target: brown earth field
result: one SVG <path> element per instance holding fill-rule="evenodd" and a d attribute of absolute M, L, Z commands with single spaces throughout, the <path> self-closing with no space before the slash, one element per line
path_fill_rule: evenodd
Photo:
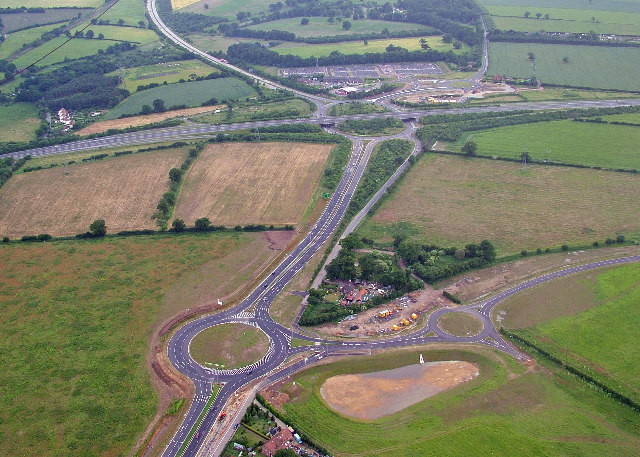
<path fill-rule="evenodd" d="M 359 234 L 378 241 L 391 242 L 395 234 L 402 234 L 419 240 L 444 246 L 459 246 L 488 239 L 496 246 L 499 255 L 562 245 L 590 244 L 598 239 L 601 243 L 608 237 L 615 239 L 617 234 L 637 234 L 640 229 L 640 198 L 640 175 L 563 167 L 529 166 L 523 172 L 520 164 L 482 159 L 469 159 L 445 155 L 431 154 L 420 159 L 393 193 L 359 230 Z"/>
<path fill-rule="evenodd" d="M 88 135 L 98 133 L 103 133 L 110 129 L 123 129 L 131 127 L 136 127 L 162 121 L 170 118 L 200 114 L 222 108 L 225 105 L 207 106 L 174 110 L 146 115 L 127 117 L 127 118 L 99 121 L 91 124 L 76 132 L 77 135 Z"/>
<path fill-rule="evenodd" d="M 331 408 L 346 416 L 362 420 L 371 420 L 390 415 L 432 396 L 473 379 L 479 374 L 478 366 L 464 361 L 445 361 L 443 362 L 428 362 L 424 364 L 417 364 L 380 372 L 334 376 L 326 380 L 320 390 L 322 396 Z"/>
<path fill-rule="evenodd" d="M 106 159 L 102 161 L 78 164 L 64 168 L 57 168 L 14 175 L 0 190 L 0 235 L 9 237 L 47 233 L 53 236 L 71 235 L 86 232 L 95 219 L 105 219 L 108 233 L 126 230 L 155 228 L 155 221 L 151 218 L 163 193 L 169 189 L 168 171 L 179 165 L 185 158 L 185 149 L 178 148 Z"/>
<path fill-rule="evenodd" d="M 313 195 L 326 164 L 332 145 L 321 145 L 301 143 L 228 143 L 209 145 L 185 175 L 182 189 L 176 205 L 175 217 L 182 219 L 190 226 L 197 218 L 208 217 L 213 224 L 230 226 L 251 224 L 282 225 L 299 223 Z"/>

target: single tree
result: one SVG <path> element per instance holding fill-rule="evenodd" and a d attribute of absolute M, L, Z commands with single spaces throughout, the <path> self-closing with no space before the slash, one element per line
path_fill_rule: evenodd
<path fill-rule="evenodd" d="M 525 18 L 529 18 L 531 14 L 529 11 L 525 11 L 524 16 Z"/>
<path fill-rule="evenodd" d="M 99 33 L 98 38 L 99 40 L 103 40 L 104 39 L 104 35 L 103 33 Z"/>
<path fill-rule="evenodd" d="M 169 172 L 169 178 L 172 182 L 179 183 L 181 180 L 184 173 L 183 169 L 177 168 L 172 168 Z"/>
<path fill-rule="evenodd" d="M 542 13 L 538 12 L 536 14 L 536 18 L 539 19 L 540 19 L 540 18 L 542 15 Z"/>
<path fill-rule="evenodd" d="M 472 157 L 476 156 L 478 147 L 477 145 L 478 144 L 473 141 L 468 141 L 463 145 L 462 149 L 462 153 L 463 151 L 467 157 Z"/>
<path fill-rule="evenodd" d="M 172 223 L 172 231 L 176 232 L 177 233 L 183 232 L 186 228 L 186 226 L 183 220 L 181 219 L 175 219 Z"/>
<path fill-rule="evenodd" d="M 550 16 L 548 13 L 544 15 L 544 19 L 548 20 L 550 17 Z"/>
<path fill-rule="evenodd" d="M 124 25 L 125 22 L 124 19 L 119 19 L 117 23 L 120 26 Z"/>
<path fill-rule="evenodd" d="M 349 30 L 351 27 L 351 22 L 347 21 L 343 21 L 342 26 L 344 30 Z"/>
<path fill-rule="evenodd" d="M 138 25 L 140 28 L 144 28 L 146 25 L 144 21 L 140 20 L 138 23 Z"/>
<path fill-rule="evenodd" d="M 209 219 L 205 217 L 197 219 L 196 218 L 195 225 L 195 229 L 198 231 L 204 231 L 208 230 L 211 225 L 211 223 Z"/>
<path fill-rule="evenodd" d="M 92 30 L 87 30 L 85 37 L 89 39 L 93 39 L 94 37 L 94 31 Z"/>
<path fill-rule="evenodd" d="M 96 237 L 103 237 L 106 235 L 107 231 L 105 221 L 101 219 L 98 219 L 93 222 L 89 227 L 90 232 Z"/>
<path fill-rule="evenodd" d="M 166 111 L 165 102 L 161 99 L 155 99 L 153 102 L 153 111 L 156 113 L 160 113 Z"/>
<path fill-rule="evenodd" d="M 143 115 L 151 114 L 153 111 L 151 107 L 151 106 L 145 104 L 144 106 L 143 104 L 141 111 L 139 112 Z"/>
<path fill-rule="evenodd" d="M 309 19 L 305 17 L 301 19 L 301 25 L 308 25 L 309 23 Z"/>
<path fill-rule="evenodd" d="M 562 62 L 565 64 L 569 63 L 569 59 L 568 56 L 564 56 L 566 57 L 563 57 Z"/>

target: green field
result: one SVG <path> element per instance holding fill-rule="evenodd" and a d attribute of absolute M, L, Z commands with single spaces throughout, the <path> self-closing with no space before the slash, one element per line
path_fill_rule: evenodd
<path fill-rule="evenodd" d="M 300 99 L 292 99 L 288 100 L 257 104 L 248 106 L 235 107 L 232 111 L 230 117 L 226 108 L 217 113 L 209 113 L 202 115 L 196 115 L 191 119 L 197 122 L 217 124 L 222 123 L 232 123 L 256 120 L 291 118 L 307 117 L 311 112 L 311 105 L 307 101 Z"/>
<path fill-rule="evenodd" d="M 503 6 L 489 6 L 489 11 L 498 29 L 531 32 L 543 30 L 556 32 L 587 33 L 591 31 L 598 33 L 608 33 L 622 35 L 634 35 L 640 33 L 640 12 L 636 13 L 615 11 L 607 11 L 587 9 L 548 8 Z M 539 20 L 535 16 L 538 12 L 543 15 Z M 530 14 L 529 18 L 523 17 L 527 10 Z M 549 14 L 549 19 L 544 19 L 545 14 Z"/>
<path fill-rule="evenodd" d="M 221 78 L 219 79 L 187 82 L 158 87 L 137 93 L 127 98 L 108 113 L 103 119 L 115 119 L 124 114 L 134 114 L 139 113 L 144 105 L 152 106 L 154 100 L 163 99 L 166 107 L 185 105 L 189 107 L 199 106 L 213 97 L 221 101 L 250 97 L 256 94 L 254 90 L 242 80 L 231 78 Z"/>
<path fill-rule="evenodd" d="M 92 8 L 100 6 L 104 4 L 104 0 L 3 0 L 2 7 L 8 8 L 32 7 L 56 8 L 73 7 Z"/>
<path fill-rule="evenodd" d="M 479 3 L 490 8 L 497 6 L 506 6 L 526 8 L 534 14 L 539 11 L 543 14 L 553 8 L 578 10 L 582 9 L 586 9 L 598 11 L 617 11 L 631 13 L 640 13 L 640 3 L 633 0 L 591 0 L 587 1 L 581 0 L 479 0 Z"/>
<path fill-rule="evenodd" d="M 112 41 L 93 39 L 73 39 L 38 63 L 37 66 L 41 67 L 64 61 L 66 59 L 76 59 L 90 55 L 97 54 L 100 49 L 105 49 L 115 43 Z M 25 68 L 44 56 L 68 39 L 65 37 L 57 37 L 26 53 L 12 61 L 18 69 Z"/>
<path fill-rule="evenodd" d="M 629 123 L 640 124 L 640 113 L 626 113 L 628 114 L 611 115 L 601 116 L 600 118 L 605 121 L 612 122 L 624 122 Z"/>
<path fill-rule="evenodd" d="M 274 2 L 271 0 L 216 0 L 214 3 L 209 0 L 203 0 L 178 10 L 181 12 L 195 12 L 197 13 L 236 19 L 236 14 L 241 11 L 254 14 L 267 11 L 269 10 L 269 5 Z M 203 4 L 208 4 L 209 8 L 205 8 Z"/>
<path fill-rule="evenodd" d="M 438 320 L 438 327 L 447 333 L 457 336 L 471 336 L 479 334 L 483 329 L 483 325 L 481 321 L 474 316 L 460 312 L 446 313 Z"/>
<path fill-rule="evenodd" d="M 537 69 L 537 77 L 543 84 L 551 84 L 595 88 L 640 91 L 640 79 L 635 76 L 640 72 L 640 49 L 591 46 L 497 42 L 499 43 L 490 43 L 489 50 L 490 65 L 487 73 L 522 78 L 531 78 L 532 67 L 528 57 L 529 51 L 536 55 Z M 563 63 L 563 57 L 568 57 L 568 63 Z"/>
<path fill-rule="evenodd" d="M 5 59 L 18 50 L 26 43 L 30 43 L 39 38 L 46 32 L 58 27 L 61 24 L 56 24 L 54 25 L 46 25 L 32 28 L 8 34 L 4 42 L 0 43 L 0 59 Z"/>
<path fill-rule="evenodd" d="M 142 0 L 119 0 L 117 4 L 108 10 L 101 18 L 101 20 L 109 20 L 112 24 L 116 24 L 120 19 L 124 20 L 124 24 L 137 26 L 139 21 L 147 22 L 145 15 L 146 10 L 145 7 L 145 2 Z"/>
<path fill-rule="evenodd" d="M 206 366 L 220 366 L 226 369 L 233 369 L 243 367 L 258 361 L 264 356 L 269 346 L 269 341 L 266 335 L 262 330 L 248 325 L 236 324 L 227 324 L 210 327 L 197 334 L 190 344 L 189 353 L 196 362 Z"/>
<path fill-rule="evenodd" d="M 444 247 L 461 246 L 486 239 L 493 243 L 499 255 L 519 253 L 524 249 L 532 252 L 539 248 L 557 248 L 566 243 L 570 245 L 589 245 L 597 240 L 604 242 L 607 238 L 622 234 L 628 237 L 637 235 L 640 228 L 640 201 L 637 197 L 640 192 L 640 176 L 633 174 L 571 168 L 529 165 L 524 173 L 520 164 L 482 159 L 467 159 L 453 156 L 432 154 L 422 157 L 399 183 L 393 192 L 358 229 L 358 234 L 382 243 L 392 243 L 395 235 Z"/>
<path fill-rule="evenodd" d="M 637 414 L 585 386 L 563 372 L 547 373 L 537 370 L 527 372 L 487 350 L 438 351 L 421 348 L 347 360 L 312 368 L 294 376 L 295 386 L 287 384 L 282 390 L 293 399 L 282 406 L 295 427 L 327 448 L 332 455 L 378 456 L 376 455 L 457 457 L 468 456 L 601 456 L 603 452 L 618 456 L 636 456 L 640 449 L 639 432 L 640 420 Z M 377 420 L 363 421 L 351 420 L 329 409 L 320 394 L 320 388 L 327 378 L 338 375 L 379 371 L 417 363 L 420 353 L 427 360 L 462 360 L 474 363 L 481 369 L 478 378 L 418 403 L 392 415 Z"/>
<path fill-rule="evenodd" d="M 616 169 L 640 169 L 640 154 L 638 154 L 637 144 L 640 133 L 640 127 L 574 122 L 569 120 L 562 120 L 503 127 L 470 133 L 468 137 L 478 144 L 478 154 L 498 157 L 519 158 L 526 148 L 531 159 L 539 161 L 548 160 L 556 162 L 594 166 Z M 462 141 L 455 146 L 461 147 Z"/>
<path fill-rule="evenodd" d="M 558 357 L 581 369 L 586 370 L 606 380 L 606 384 L 638 400 L 640 399 L 640 358 L 637 353 L 637 348 L 640 343 L 640 328 L 636 325 L 640 317 L 640 264 L 637 263 L 594 273 L 581 273 L 577 279 L 582 281 L 581 287 L 574 296 L 560 298 L 550 292 L 549 287 L 560 288 L 573 278 L 554 280 L 556 284 L 542 285 L 531 290 L 521 297 L 512 297 L 503 306 L 514 308 L 532 306 L 540 311 L 539 323 L 530 327 L 520 329 L 516 332 L 531 341 L 540 342 L 547 348 L 551 348 Z M 549 320 L 544 317 L 544 308 L 559 308 L 580 306 L 582 299 L 591 304 L 587 310 Z"/>
<path fill-rule="evenodd" d="M 290 54 L 305 58 L 312 57 L 322 57 L 327 56 L 333 52 L 338 51 L 343 54 L 350 54 L 377 53 L 385 52 L 387 46 L 392 45 L 401 47 L 413 51 L 421 49 L 420 37 L 412 38 L 370 40 L 366 46 L 363 41 L 354 41 L 324 44 L 310 45 L 312 44 L 301 45 L 293 43 L 285 43 L 271 49 L 281 54 Z M 441 36 L 431 36 L 429 37 L 424 37 L 431 48 L 438 51 L 446 52 L 450 50 L 459 53 L 468 51 L 468 46 L 464 45 L 460 50 L 454 50 L 452 43 L 444 43 Z"/>
<path fill-rule="evenodd" d="M 475 104 L 492 104 L 498 102 L 547 101 L 554 100 L 564 100 L 568 101 L 575 100 L 600 100 L 630 98 L 637 98 L 639 94 L 631 92 L 626 92 L 598 90 L 547 87 L 542 90 L 532 89 L 521 89 L 516 93 L 511 93 L 491 95 L 481 99 L 471 99 L 468 103 Z"/>
<path fill-rule="evenodd" d="M 377 104 L 372 103 L 354 102 L 347 103 L 343 103 L 335 104 L 329 111 L 329 116 L 338 116 L 356 114 L 363 114 L 383 112 L 389 112 L 390 110 Z"/>
<path fill-rule="evenodd" d="M 41 121 L 38 116 L 38 111 L 34 104 L 26 103 L 15 103 L 10 105 L 0 106 L 0 142 L 17 141 L 15 142 L 28 141 L 34 138 L 34 134 L 36 130 L 40 125 Z"/>
<path fill-rule="evenodd" d="M 163 84 L 166 80 L 167 84 L 176 83 L 181 79 L 188 81 L 192 75 L 201 76 L 206 76 L 212 73 L 217 73 L 218 70 L 205 64 L 198 60 L 193 60 L 169 62 L 153 65 L 123 69 L 124 80 L 120 87 L 128 89 L 131 93 L 135 92 L 138 86 L 154 83 Z M 107 75 L 111 76 L 116 76 L 120 75 L 120 71 L 116 71 Z"/>
<path fill-rule="evenodd" d="M 43 13 L 28 13 L 6 14 L 0 14 L 0 18 L 4 27 L 1 31 L 6 34 L 19 29 L 24 29 L 28 27 L 41 26 L 41 25 L 57 23 L 57 26 L 61 26 L 60 22 L 64 22 L 76 18 L 78 14 L 86 15 L 91 11 L 90 9 L 58 8 L 45 10 L 47 11 Z"/>
<path fill-rule="evenodd" d="M 208 52 L 217 51 L 227 52 L 229 46 L 240 43 L 254 43 L 259 42 L 267 45 L 266 41 L 255 39 L 242 38 L 228 37 L 216 35 L 192 34 L 188 37 L 198 48 Z"/>
<path fill-rule="evenodd" d="M 141 44 L 147 44 L 159 39 L 158 35 L 153 31 L 147 28 L 129 27 L 122 27 L 114 25 L 103 26 L 97 25 L 91 25 L 84 33 L 90 30 L 94 32 L 96 39 L 101 34 L 103 34 L 105 39 L 112 40 L 123 40 Z M 80 30 L 86 26 L 86 24 L 78 26 L 76 30 Z M 71 33 L 75 33 L 74 29 Z"/>
<path fill-rule="evenodd" d="M 195 289 L 194 274 L 203 275 L 201 268 L 210 263 L 228 265 L 226 274 L 237 271 L 229 259 L 230 255 L 250 243 L 253 237 L 245 234 L 207 234 L 200 235 L 111 238 L 88 241 L 71 241 L 30 244 L 18 243 L 0 245 L 0 331 L 4 337 L 0 343 L 3 368 L 0 372 L 0 455 L 83 455 L 87 456 L 126 455 L 147 426 L 156 409 L 157 398 L 149 379 L 146 355 L 153 326 L 159 315 L 166 316 L 166 308 L 176 305 L 164 303 L 163 297 L 179 278 L 185 287 Z M 195 305 L 192 299 L 181 300 L 182 309 Z"/>
<path fill-rule="evenodd" d="M 309 23 L 306 25 L 301 25 L 301 18 L 290 18 L 267 22 L 249 26 L 248 29 L 269 31 L 274 30 L 291 32 L 300 37 L 330 36 L 350 34 L 381 33 L 384 28 L 390 32 L 422 30 L 429 29 L 424 26 L 417 24 L 376 20 L 349 20 L 353 26 L 348 30 L 343 29 L 342 22 L 336 21 L 332 24 L 328 22 L 326 17 L 309 17 Z"/>

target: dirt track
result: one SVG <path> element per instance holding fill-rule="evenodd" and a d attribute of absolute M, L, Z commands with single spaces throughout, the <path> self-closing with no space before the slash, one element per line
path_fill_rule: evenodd
<path fill-rule="evenodd" d="M 432 396 L 475 378 L 479 373 L 477 366 L 471 363 L 462 361 L 445 361 L 411 365 L 391 370 L 365 374 L 337 376 L 327 379 L 321 388 L 321 394 L 330 407 L 344 415 L 358 419 L 371 420 L 392 414 Z"/>

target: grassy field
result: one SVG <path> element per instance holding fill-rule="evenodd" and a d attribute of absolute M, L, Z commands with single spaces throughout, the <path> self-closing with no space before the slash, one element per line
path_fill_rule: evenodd
<path fill-rule="evenodd" d="M 238 12 L 242 11 L 254 14 L 267 11 L 269 10 L 269 5 L 274 2 L 271 0 L 217 0 L 213 2 L 210 0 L 202 0 L 185 7 L 179 12 L 192 12 L 214 16 L 223 17 L 235 20 Z M 207 4 L 208 8 L 203 5 Z"/>
<path fill-rule="evenodd" d="M 636 12 L 608 11 L 578 8 L 574 9 L 562 8 L 539 8 L 535 6 L 513 6 L 495 5 L 488 8 L 497 28 L 504 30 L 511 30 L 533 32 L 541 30 L 557 32 L 586 33 L 593 31 L 597 33 L 608 33 L 622 35 L 634 35 L 640 33 L 640 10 Z M 544 16 L 539 19 L 535 19 L 535 14 L 539 12 Z M 526 11 L 530 12 L 530 18 L 523 17 Z M 544 19 L 545 14 L 549 14 L 549 19 Z"/>
<path fill-rule="evenodd" d="M 568 120 L 564 120 L 505 127 L 474 132 L 469 137 L 478 144 L 478 154 L 500 157 L 519 158 L 526 148 L 532 160 L 551 160 L 557 162 L 595 166 L 617 169 L 640 169 L 640 156 L 637 152 L 637 141 L 640 131 L 638 127 L 575 122 Z M 451 149 L 463 146 L 461 141 Z"/>
<path fill-rule="evenodd" d="M 611 115 L 601 116 L 601 119 L 610 122 L 622 122 L 640 124 L 640 113 L 627 113 L 629 114 Z"/>
<path fill-rule="evenodd" d="M 376 20 L 349 20 L 353 26 L 348 30 L 343 29 L 342 22 L 336 21 L 332 24 L 328 22 L 326 17 L 309 17 L 309 23 L 306 25 L 301 25 L 301 18 L 290 18 L 267 22 L 249 26 L 248 29 L 269 31 L 273 30 L 288 31 L 300 37 L 330 36 L 350 34 L 381 33 L 383 29 L 387 29 L 389 32 L 423 30 L 427 27 L 417 24 Z"/>
<path fill-rule="evenodd" d="M 0 45 L 0 59 L 5 59 L 20 49 L 23 44 L 32 42 L 42 36 L 46 32 L 58 27 L 61 24 L 57 24 L 53 25 L 45 25 L 7 34 L 6 39 Z"/>
<path fill-rule="evenodd" d="M 334 116 L 338 116 L 356 114 L 363 114 L 385 112 L 391 111 L 389 109 L 376 104 L 371 103 L 353 102 L 348 103 L 342 103 L 334 105 L 329 111 L 328 115 Z"/>
<path fill-rule="evenodd" d="M 222 36 L 216 36 L 200 34 L 192 34 L 188 37 L 198 48 L 209 52 L 218 51 L 227 52 L 229 46 L 240 43 L 254 43 L 259 42 L 265 44 L 268 42 L 256 39 L 228 37 Z"/>
<path fill-rule="evenodd" d="M 479 334 L 483 329 L 484 326 L 480 320 L 468 314 L 458 312 L 454 313 L 448 313 L 443 315 L 438 321 L 438 327 L 442 330 L 452 335 L 459 336 L 471 336 Z"/>
<path fill-rule="evenodd" d="M 38 63 L 37 66 L 42 67 L 64 61 L 66 59 L 76 59 L 90 55 L 97 54 L 100 49 L 105 49 L 115 43 L 113 41 L 109 41 L 94 39 L 73 39 Z M 57 37 L 24 54 L 12 61 L 19 70 L 32 64 L 62 44 L 68 38 L 64 37 Z"/>
<path fill-rule="evenodd" d="M 608 380 L 607 384 L 611 385 L 636 399 L 640 399 L 640 381 L 637 374 L 640 369 L 640 361 L 636 349 L 640 341 L 640 331 L 635 324 L 640 317 L 640 264 L 631 265 L 581 274 L 575 278 L 563 278 L 535 288 L 525 295 L 511 298 L 504 306 L 517 310 L 523 307 L 532 307 L 539 310 L 541 314 L 537 319 L 528 319 L 521 323 L 532 324 L 527 328 L 522 328 L 517 332 L 532 341 L 539 341 L 563 359 L 580 368 L 594 372 Z M 552 293 L 563 287 L 570 287 L 573 283 L 580 284 L 573 294 L 556 295 Z M 566 315 L 547 319 L 545 309 L 564 309 Z M 521 321 L 517 311 L 515 322 Z M 505 322 L 505 326 L 511 322 L 509 317 Z"/>
<path fill-rule="evenodd" d="M 242 122 L 254 120 L 258 120 L 282 118 L 296 118 L 307 117 L 311 112 L 312 105 L 308 102 L 298 98 L 281 101 L 264 103 L 260 103 L 255 105 L 235 107 L 232 111 L 230 117 L 227 109 L 223 109 L 220 113 L 212 113 L 200 116 L 194 117 L 194 121 L 214 124 Z"/>
<path fill-rule="evenodd" d="M 28 141 L 34 138 L 34 134 L 36 130 L 40 125 L 41 121 L 38 116 L 38 111 L 34 104 L 27 103 L 15 103 L 10 105 L 0 106 L 0 142 L 17 141 L 15 142 Z"/>
<path fill-rule="evenodd" d="M 637 1 L 631 0 L 600 0 L 585 2 L 581 0 L 490 0 L 480 0 L 479 3 L 490 8 L 495 6 L 526 7 L 534 14 L 538 12 L 544 13 L 548 11 L 552 8 L 567 9 L 584 9 L 587 5 L 589 10 L 603 11 L 618 11 L 632 13 L 640 13 L 640 5 Z"/>
<path fill-rule="evenodd" d="M 227 369 L 233 369 L 249 365 L 257 361 L 264 356 L 269 346 L 269 341 L 265 333 L 253 326 L 238 324 L 227 324 L 211 327 L 199 333 L 192 341 L 189 347 L 189 353 L 196 362 L 206 366 L 221 366 Z"/>
<path fill-rule="evenodd" d="M 48 24 L 57 23 L 56 27 L 60 26 L 62 22 L 76 18 L 79 13 L 86 15 L 91 9 L 59 8 L 45 10 L 47 11 L 43 13 L 28 13 L 6 14 L 0 14 L 0 18 L 3 24 L 3 33 L 10 33 L 15 30 L 20 29 Z"/>
<path fill-rule="evenodd" d="M 147 85 L 153 83 L 162 84 L 166 81 L 169 84 L 178 82 L 182 79 L 188 81 L 193 75 L 200 76 L 205 76 L 219 71 L 214 68 L 209 66 L 198 60 L 192 60 L 171 62 L 167 62 L 163 64 L 152 65 L 123 69 L 124 80 L 120 87 L 126 88 L 132 93 L 136 91 L 137 87 L 141 85 Z M 120 75 L 119 70 L 109 74 L 107 76 Z"/>
<path fill-rule="evenodd" d="M 344 54 L 351 54 L 376 53 L 385 52 L 387 46 L 392 45 L 402 47 L 412 51 L 421 49 L 420 37 L 414 37 L 412 38 L 391 39 L 377 40 L 370 40 L 366 46 L 363 41 L 354 41 L 315 45 L 309 44 L 302 45 L 294 43 L 285 43 L 271 49 L 280 54 L 289 54 L 299 56 L 305 58 L 314 56 L 319 57 L 327 56 L 336 50 Z M 432 49 L 444 52 L 451 50 L 457 53 L 467 52 L 468 48 L 464 44 L 460 50 L 454 50 L 453 44 L 443 42 L 441 36 L 431 36 L 425 38 Z"/>
<path fill-rule="evenodd" d="M 94 8 L 104 4 L 104 0 L 3 0 L 2 7 L 9 8 L 7 7 L 15 8 L 19 8 L 23 6 L 27 7 L 62 8 L 68 7 L 90 8 Z"/>
<path fill-rule="evenodd" d="M 251 224 L 282 225 L 299 223 L 315 190 L 327 160 L 331 146 L 299 143 L 228 143 L 208 146 L 185 176 L 181 193 L 176 204 L 175 217 L 183 219 L 187 224 L 193 224 L 197 218 L 208 217 L 213 224 L 230 226 Z"/>
<path fill-rule="evenodd" d="M 105 219 L 108 232 L 113 233 L 123 230 L 155 228 L 155 221 L 151 218 L 162 195 L 169 187 L 168 173 L 171 168 L 179 165 L 184 159 L 186 148 L 178 148 L 111 158 L 93 163 L 87 163 L 70 166 L 68 170 L 57 168 L 15 175 L 0 190 L 0 234 L 14 238 L 26 234 L 73 235 L 87 231 L 90 224 L 97 219 Z M 77 203 L 81 198 L 82 204 Z"/>
<path fill-rule="evenodd" d="M 117 4 L 107 11 L 101 18 L 103 20 L 109 20 L 115 24 L 121 19 L 128 25 L 133 25 L 137 26 L 139 21 L 147 22 L 145 15 L 145 3 L 141 0 L 119 0 Z"/>
<path fill-rule="evenodd" d="M 193 81 L 152 88 L 132 95 L 116 106 L 106 115 L 105 119 L 116 119 L 125 114 L 138 114 L 144 105 L 152 106 L 154 99 L 163 99 L 167 108 L 174 106 L 185 105 L 189 107 L 199 106 L 212 98 L 216 98 L 219 102 L 254 96 L 257 92 L 242 80 L 234 78 L 222 78 L 213 80 Z"/>
<path fill-rule="evenodd" d="M 520 164 L 437 155 L 429 155 L 420 159 L 391 195 L 357 232 L 361 235 L 380 241 L 392 242 L 394 235 L 403 235 L 443 246 L 458 246 L 488 238 L 496 247 L 499 255 L 568 244 L 587 244 L 623 233 L 628 235 L 640 231 L 640 224 L 636 216 L 640 210 L 640 203 L 636 197 L 640 191 L 640 177 L 631 174 L 557 167 L 530 166 L 523 173 Z"/>
<path fill-rule="evenodd" d="M 91 124 L 79 131 L 74 132 L 79 135 L 88 135 L 94 133 L 103 133 L 110 129 L 122 129 L 130 127 L 135 127 L 157 122 L 172 118 L 189 116 L 223 108 L 223 105 L 210 106 L 190 108 L 178 110 L 172 110 L 161 113 L 146 115 L 135 116 L 119 119 L 100 121 Z"/>
<path fill-rule="evenodd" d="M 158 35 L 153 31 L 147 28 L 131 27 L 123 27 L 115 25 L 91 25 L 84 33 L 91 29 L 94 33 L 96 38 L 102 33 L 105 39 L 116 40 L 123 40 L 141 44 L 147 44 L 159 39 Z M 80 30 L 86 26 L 86 24 L 82 24 L 75 29 L 72 33 L 75 33 L 75 30 Z"/>
<path fill-rule="evenodd" d="M 451 456 L 472 455 L 565 456 L 570 455 L 601 456 L 604 441 L 608 452 L 620 456 L 636 455 L 640 446 L 637 428 L 640 421 L 634 412 L 615 403 L 561 372 L 548 374 L 536 369 L 523 374 L 522 367 L 516 367 L 487 350 L 436 351 L 423 348 L 392 352 L 387 354 L 346 360 L 309 369 L 295 376 L 296 386 L 288 384 L 281 390 L 293 399 L 283 406 L 294 426 L 327 448 L 334 455 Z M 345 374 L 371 372 L 417 363 L 420 353 L 428 360 L 459 360 L 472 362 L 479 366 L 480 375 L 474 380 L 425 400 L 390 416 L 370 421 L 351 420 L 327 408 L 319 389 L 328 377 Z"/>
<path fill-rule="evenodd" d="M 518 93 L 511 93 L 503 95 L 492 95 L 482 99 L 471 99 L 468 103 L 475 104 L 490 104 L 498 102 L 546 101 L 551 100 L 564 100 L 568 101 L 575 100 L 600 100 L 630 98 L 637 98 L 639 94 L 631 92 L 626 92 L 599 90 L 560 88 L 547 87 L 542 90 L 519 88 Z"/>
<path fill-rule="evenodd" d="M 591 46 L 521 43 L 490 43 L 489 50 L 490 65 L 487 73 L 523 78 L 531 77 L 532 67 L 528 57 L 529 51 L 536 55 L 537 68 L 536 76 L 544 84 L 552 84 L 605 89 L 640 91 L 640 80 L 634 76 L 640 72 L 640 49 Z M 563 63 L 565 56 L 569 59 L 567 64 Z"/>
<path fill-rule="evenodd" d="M 0 320 L 0 330 L 5 337 L 0 343 L 3 367 L 0 374 L 0 435 L 0 455 L 77 455 L 98 456 L 127 455 L 155 412 L 157 400 L 149 379 L 145 357 L 154 321 L 164 311 L 163 295 L 175 282 L 182 282 L 188 290 L 195 286 L 187 281 L 204 265 L 211 263 L 225 264 L 235 251 L 248 245 L 259 234 L 229 233 L 171 235 L 27 244 L 5 244 L 0 247 L 0 306 L 3 311 Z M 220 281 L 236 272 L 229 268 L 217 277 L 207 276 L 208 281 Z M 181 297 L 180 305 L 184 309 L 192 305 L 187 296 Z"/>

